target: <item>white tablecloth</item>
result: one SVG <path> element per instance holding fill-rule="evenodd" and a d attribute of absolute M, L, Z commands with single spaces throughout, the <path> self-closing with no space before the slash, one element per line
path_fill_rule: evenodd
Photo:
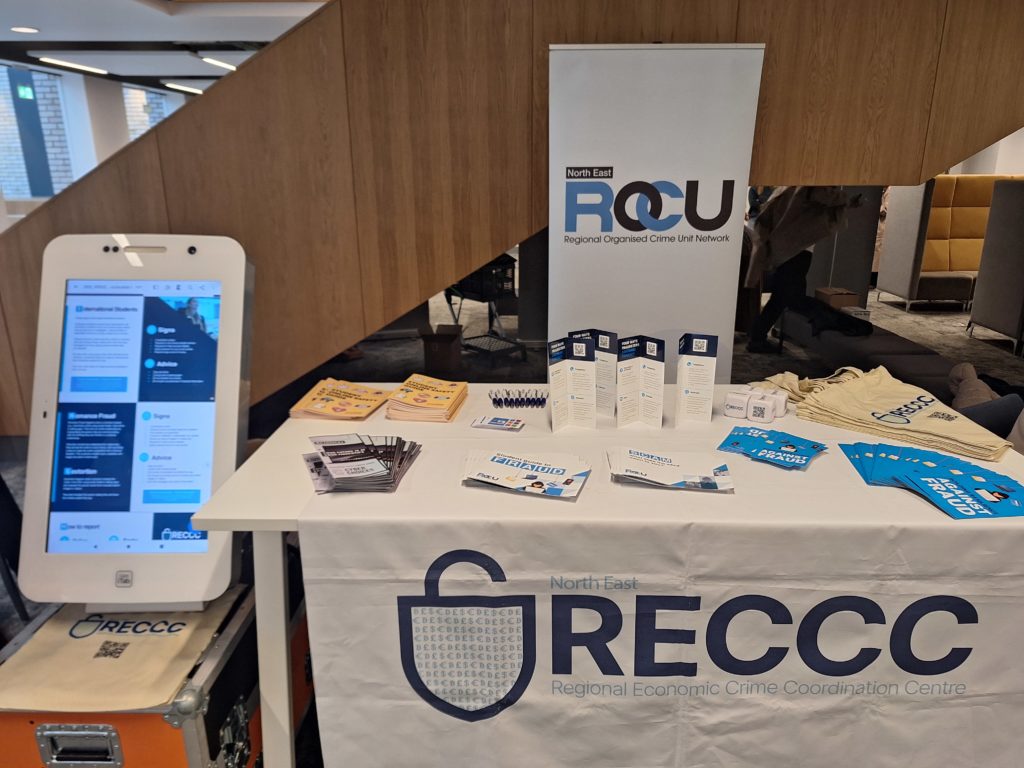
<path fill-rule="evenodd" d="M 493 413 L 479 384 L 456 425 L 411 424 L 374 419 L 356 426 L 294 421 L 285 426 L 290 456 L 275 454 L 284 472 L 300 471 L 304 436 L 345 431 L 400 435 L 423 443 L 423 452 L 396 494 L 335 494 L 311 498 L 298 516 L 322 737 L 328 766 L 399 768 L 446 766 L 585 766 L 589 768 L 857 766 L 920 768 L 1021 766 L 1024 669 L 1017 646 L 1024 619 L 1024 520 L 954 521 L 906 491 L 865 486 L 836 445 L 861 437 L 788 417 L 772 427 L 826 442 L 831 449 L 804 472 L 790 472 L 713 450 L 737 422 L 717 415 L 711 424 L 638 428 L 550 433 L 545 412 L 524 410 L 527 428 L 516 436 L 468 428 L 473 417 Z M 463 457 L 472 447 L 510 450 L 577 453 L 592 465 L 593 473 L 576 503 L 461 486 Z M 735 495 L 714 495 L 612 484 L 604 454 L 611 445 L 696 452 L 709 464 L 728 463 L 737 487 Z M 425 574 L 433 562 L 454 551 L 438 583 L 438 596 L 425 600 Z M 1008 475 L 1024 477 L 1024 459 L 1013 453 L 997 466 Z M 491 581 L 500 567 L 507 581 Z"/>

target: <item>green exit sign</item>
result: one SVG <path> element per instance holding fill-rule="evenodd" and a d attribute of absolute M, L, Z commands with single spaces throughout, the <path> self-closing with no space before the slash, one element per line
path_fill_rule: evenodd
<path fill-rule="evenodd" d="M 17 85 L 17 94 L 19 98 L 29 100 L 34 100 L 35 97 L 33 88 L 28 85 Z"/>

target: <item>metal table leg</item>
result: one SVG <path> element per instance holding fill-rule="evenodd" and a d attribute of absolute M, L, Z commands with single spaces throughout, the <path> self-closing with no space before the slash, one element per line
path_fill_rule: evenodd
<path fill-rule="evenodd" d="M 283 533 L 279 531 L 258 531 L 253 533 L 256 613 L 260 695 L 264 761 L 265 768 L 295 768 L 295 738 L 292 710 L 291 666 L 287 601 L 287 560 Z"/>

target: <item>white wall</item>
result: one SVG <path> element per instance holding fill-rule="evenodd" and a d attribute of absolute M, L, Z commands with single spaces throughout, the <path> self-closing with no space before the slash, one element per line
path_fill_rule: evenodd
<path fill-rule="evenodd" d="M 1021 129 L 999 142 L 999 154 L 996 172 L 1002 174 L 1024 174 L 1024 129 Z"/>
<path fill-rule="evenodd" d="M 85 77 L 85 91 L 88 102 L 90 120 L 97 162 L 102 162 L 128 143 L 130 139 L 121 83 L 96 77 Z"/>
<path fill-rule="evenodd" d="M 953 174 L 1002 174 L 1007 175 L 1024 174 L 1024 129 L 1021 129 L 951 168 L 949 172 Z"/>

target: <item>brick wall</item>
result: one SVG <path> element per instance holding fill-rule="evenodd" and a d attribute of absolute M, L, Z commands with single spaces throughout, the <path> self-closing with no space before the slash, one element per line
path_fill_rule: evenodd
<path fill-rule="evenodd" d="M 61 96 L 59 76 L 33 71 L 33 80 L 53 186 L 55 194 L 60 192 L 73 181 L 73 177 Z"/>
<path fill-rule="evenodd" d="M 130 139 L 134 140 L 161 121 L 166 117 L 167 111 L 164 95 L 138 88 L 124 87 L 124 98 Z"/>
<path fill-rule="evenodd" d="M 20 139 L 14 113 L 13 101 L 6 67 L 0 67 L 0 189 L 7 198 L 29 197 L 30 193 Z"/>
<path fill-rule="evenodd" d="M 51 176 L 55 193 L 62 191 L 73 179 L 62 105 L 59 76 L 33 71 L 32 76 L 34 93 L 39 113 Z M 0 67 L 0 187 L 7 198 L 31 197 L 20 138 L 14 113 L 13 101 L 6 67 Z"/>

